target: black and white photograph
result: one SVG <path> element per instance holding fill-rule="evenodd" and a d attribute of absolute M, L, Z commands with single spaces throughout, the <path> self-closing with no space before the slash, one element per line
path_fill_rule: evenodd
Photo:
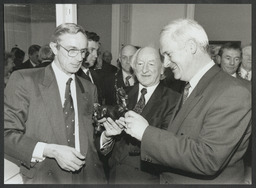
<path fill-rule="evenodd" d="M 6 1 L 3 5 L 2 44 L 4 61 L 3 66 L 3 147 L 4 185 L 38 184 L 99 185 L 107 186 L 116 185 L 153 185 L 170 184 L 171 187 L 177 185 L 230 185 L 251 186 L 255 185 L 255 171 L 252 160 L 255 131 L 252 114 L 253 92 L 252 58 L 253 30 L 253 6 L 252 1 L 225 3 L 171 3 L 167 1 L 118 3 L 109 1 L 81 1 L 64 4 L 39 2 L 29 3 L 22 2 L 18 3 Z"/>

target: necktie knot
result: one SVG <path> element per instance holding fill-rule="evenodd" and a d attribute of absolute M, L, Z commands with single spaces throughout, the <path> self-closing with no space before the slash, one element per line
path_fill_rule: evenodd
<path fill-rule="evenodd" d="M 88 76 L 90 75 L 90 71 L 88 69 L 86 72 L 87 77 Z"/>
<path fill-rule="evenodd" d="M 126 80 L 125 86 L 126 84 L 126 86 L 130 86 L 130 84 L 129 79 L 133 76 L 130 75 L 126 76 L 125 80 Z"/>
<path fill-rule="evenodd" d="M 188 97 L 189 91 L 189 90 L 191 86 L 189 82 L 187 82 L 184 89 L 183 98 L 183 105 Z"/>
<path fill-rule="evenodd" d="M 141 94 L 144 95 L 147 93 L 147 89 L 145 88 L 144 87 L 141 91 Z"/>
<path fill-rule="evenodd" d="M 68 78 L 70 79 L 66 82 L 66 86 L 70 86 L 72 79 L 73 78 Z"/>

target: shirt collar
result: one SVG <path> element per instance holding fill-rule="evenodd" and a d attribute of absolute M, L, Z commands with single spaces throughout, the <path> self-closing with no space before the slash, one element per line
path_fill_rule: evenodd
<path fill-rule="evenodd" d="M 209 69 L 215 65 L 214 61 L 213 60 L 211 61 L 200 70 L 195 74 L 189 82 L 191 86 L 192 90 L 194 89 L 200 80 L 203 76 Z"/>
<path fill-rule="evenodd" d="M 56 76 L 57 81 L 58 83 L 62 83 L 64 81 L 65 81 L 64 83 L 66 83 L 69 78 L 73 78 L 71 79 L 75 80 L 75 75 L 73 74 L 70 76 L 65 73 L 58 67 L 57 66 L 54 60 L 53 63 L 51 65 Z"/>

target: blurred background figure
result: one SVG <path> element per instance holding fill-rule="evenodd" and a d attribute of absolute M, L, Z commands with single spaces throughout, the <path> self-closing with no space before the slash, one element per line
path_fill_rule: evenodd
<path fill-rule="evenodd" d="M 14 57 L 12 53 L 6 52 L 3 54 L 5 55 L 4 64 L 4 83 L 5 87 L 13 70 L 14 65 L 15 67 L 14 61 Z"/>
<path fill-rule="evenodd" d="M 229 42 L 222 45 L 219 51 L 218 56 L 220 64 L 222 70 L 227 73 L 234 77 L 239 77 L 237 73 L 237 70 L 241 62 L 241 59 L 242 53 L 240 44 L 232 42 Z"/>
<path fill-rule="evenodd" d="M 48 65 L 52 62 L 54 58 L 54 54 L 51 49 L 49 45 L 48 44 L 43 46 L 42 46 L 39 51 L 38 56 L 39 54 L 39 58 L 40 64 L 36 66 L 38 67 L 44 67 Z"/>
<path fill-rule="evenodd" d="M 19 48 L 15 47 L 17 48 L 14 50 L 13 49 L 15 48 L 13 48 L 11 53 L 13 53 L 14 57 L 14 65 L 15 63 L 14 71 L 18 66 L 19 68 L 22 64 L 24 60 L 25 54 L 25 52 Z"/>
<path fill-rule="evenodd" d="M 38 54 L 41 47 L 39 45 L 33 44 L 35 45 L 31 45 L 28 50 L 28 53 L 29 59 L 23 63 L 18 67 L 16 68 L 18 69 L 22 69 L 33 68 L 40 64 L 39 57 L 39 55 Z"/>
<path fill-rule="evenodd" d="M 240 77 L 249 81 L 251 81 L 252 76 L 252 72 L 251 67 L 252 69 L 251 54 L 252 52 L 251 45 L 249 45 L 245 46 L 242 50 L 242 60 L 240 68 L 239 66 L 238 74 Z"/>
<path fill-rule="evenodd" d="M 98 50 L 100 46 L 99 39 L 100 41 L 100 36 L 99 36 L 94 32 L 85 31 L 88 39 L 88 45 L 87 47 L 88 51 L 82 63 L 81 67 L 76 74 L 89 81 L 96 85 L 98 94 L 98 101 L 101 105 L 102 103 L 102 96 L 101 81 L 100 77 L 96 71 L 95 72 L 94 68 L 98 55 Z"/>

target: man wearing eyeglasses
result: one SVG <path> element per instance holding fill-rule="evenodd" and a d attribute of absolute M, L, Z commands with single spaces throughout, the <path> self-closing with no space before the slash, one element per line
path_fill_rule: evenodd
<path fill-rule="evenodd" d="M 11 76 L 5 91 L 4 112 L 4 144 L 5 154 L 13 159 L 20 168 L 24 183 L 49 184 L 103 183 L 105 183 L 105 178 L 102 165 L 98 157 L 97 152 L 93 143 L 93 128 L 92 123 L 93 103 L 97 101 L 97 91 L 95 86 L 91 83 L 74 74 L 79 70 L 86 54 L 86 50 L 88 41 L 83 28 L 75 24 L 67 23 L 57 27 L 52 37 L 50 44 L 51 49 L 55 55 L 54 61 L 46 67 L 36 69 L 22 70 L 17 71 Z"/>

